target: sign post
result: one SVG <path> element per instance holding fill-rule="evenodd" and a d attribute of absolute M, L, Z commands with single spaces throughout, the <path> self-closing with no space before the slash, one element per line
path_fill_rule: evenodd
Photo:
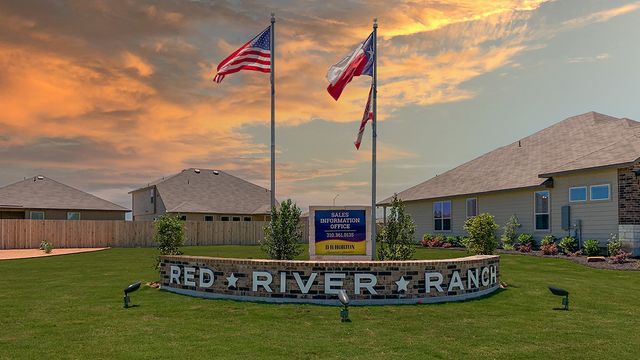
<path fill-rule="evenodd" d="M 309 206 L 309 245 L 310 259 L 315 260 L 372 260 L 372 253 L 371 228 L 368 223 L 371 218 L 371 207 L 361 206 L 345 206 L 341 207 L 329 206 Z"/>

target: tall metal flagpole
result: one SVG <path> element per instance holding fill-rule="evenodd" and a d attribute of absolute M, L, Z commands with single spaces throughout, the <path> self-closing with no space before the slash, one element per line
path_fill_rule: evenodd
<path fill-rule="evenodd" d="M 275 14 L 271 12 L 270 46 L 271 45 L 270 73 L 271 91 L 271 208 L 272 210 L 276 203 L 275 190 Z"/>
<path fill-rule="evenodd" d="M 372 97 L 373 97 L 372 104 L 373 115 L 372 124 L 372 205 L 371 223 L 372 245 L 372 259 L 375 260 L 377 256 L 376 249 L 376 234 L 377 230 L 376 217 L 376 156 L 377 146 L 376 142 L 377 136 L 377 110 L 376 106 L 377 100 L 377 30 L 378 26 L 377 22 L 377 18 L 373 18 L 373 58 Z"/>

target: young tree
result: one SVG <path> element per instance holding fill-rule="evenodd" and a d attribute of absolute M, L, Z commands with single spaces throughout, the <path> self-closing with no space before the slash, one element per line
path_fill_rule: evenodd
<path fill-rule="evenodd" d="M 301 209 L 289 199 L 280 204 L 280 208 L 273 207 L 271 211 L 271 220 L 268 226 L 265 227 L 265 237 L 261 244 L 262 249 L 268 254 L 271 259 L 288 260 L 292 260 L 303 251 L 301 244 L 302 236 L 302 230 L 300 224 Z"/>
<path fill-rule="evenodd" d="M 154 240 L 158 245 L 160 255 L 181 255 L 182 253 L 179 249 L 179 247 L 183 246 L 184 238 L 184 222 L 178 216 L 166 214 L 158 218 L 154 223 Z M 159 257 L 155 266 L 159 266 L 160 262 Z"/>
<path fill-rule="evenodd" d="M 477 216 L 467 219 L 464 225 L 464 229 L 468 232 L 468 239 L 466 243 L 468 250 L 475 254 L 493 254 L 497 246 L 496 231 L 499 226 L 496 224 L 493 216 L 487 213 L 484 213 Z"/>
<path fill-rule="evenodd" d="M 412 258 L 415 250 L 415 245 L 414 236 L 416 227 L 410 215 L 406 214 L 403 202 L 394 193 L 391 210 L 387 222 L 377 236 L 378 260 L 407 260 Z"/>

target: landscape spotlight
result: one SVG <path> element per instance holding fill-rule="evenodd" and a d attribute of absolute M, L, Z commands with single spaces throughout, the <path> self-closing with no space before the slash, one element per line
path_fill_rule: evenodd
<path fill-rule="evenodd" d="M 569 310 L 569 300 L 568 295 L 569 297 L 569 293 L 567 290 L 555 287 L 550 286 L 548 287 L 552 294 L 559 296 L 563 296 L 562 304 L 564 307 L 563 311 L 564 310 Z"/>
<path fill-rule="evenodd" d="M 138 282 L 128 286 L 128 287 L 124 289 L 124 308 L 128 308 L 130 300 L 128 294 L 138 290 L 140 287 L 141 283 L 139 282 Z"/>
<path fill-rule="evenodd" d="M 338 298 L 341 303 L 342 303 L 343 307 L 340 313 L 341 318 L 341 322 L 351 322 L 351 321 L 348 316 L 349 314 L 348 306 L 350 302 L 350 300 L 348 296 L 344 290 L 341 290 L 338 294 Z"/>

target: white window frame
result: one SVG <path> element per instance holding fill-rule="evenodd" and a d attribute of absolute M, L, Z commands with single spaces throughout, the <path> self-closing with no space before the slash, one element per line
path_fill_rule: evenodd
<path fill-rule="evenodd" d="M 590 201 L 607 201 L 611 200 L 611 185 L 607 183 L 605 184 L 601 184 L 591 185 L 589 188 L 589 197 Z M 606 186 L 608 190 L 608 195 L 606 199 L 593 199 L 592 195 L 592 191 L 594 187 L 603 187 L 601 186 Z"/>
<path fill-rule="evenodd" d="M 74 219 L 70 219 L 69 216 L 71 214 L 76 214 L 77 212 L 78 216 L 78 219 L 76 220 L 81 220 L 81 213 L 78 211 L 70 211 L 72 212 L 67 212 L 67 220 L 72 220 L 76 221 Z"/>
<path fill-rule="evenodd" d="M 43 220 L 45 219 L 45 215 L 44 211 L 30 211 L 30 217 L 28 217 L 32 220 Z M 42 219 L 33 219 L 33 215 L 31 215 L 35 213 L 39 213 L 42 214 Z"/>
<path fill-rule="evenodd" d="M 433 202 L 432 211 L 433 226 L 434 232 L 438 231 L 439 232 L 451 232 L 453 228 L 452 218 L 453 216 L 452 201 L 450 200 L 445 200 L 441 201 L 437 201 Z M 441 203 L 443 204 L 448 202 L 449 203 L 450 209 L 450 216 L 448 217 L 444 217 L 444 210 L 442 217 L 438 218 L 435 217 L 435 213 L 434 208 L 437 203 Z M 442 220 L 442 229 L 437 231 L 436 227 L 436 219 L 438 219 Z M 450 222 L 450 227 L 448 230 L 444 230 L 444 220 L 449 218 Z"/>
<path fill-rule="evenodd" d="M 472 217 L 477 216 L 479 211 L 478 200 L 478 198 L 477 197 L 473 197 L 471 198 L 467 198 L 465 202 L 465 204 L 466 218 L 468 219 Z M 471 215 L 471 217 L 468 212 L 469 209 L 468 204 L 470 200 L 475 200 L 475 215 Z"/>
<path fill-rule="evenodd" d="M 572 203 L 577 203 L 586 202 L 589 197 L 589 193 L 588 195 L 589 189 L 586 187 L 588 186 L 576 186 L 572 187 L 569 187 L 569 202 Z M 585 191 L 585 196 L 584 200 L 572 200 L 571 197 L 571 190 L 573 189 L 584 189 Z"/>
<path fill-rule="evenodd" d="M 533 220 L 534 224 L 534 231 L 544 232 L 548 232 L 551 231 L 551 200 L 550 191 L 546 190 L 540 190 L 534 192 L 534 200 L 533 204 L 534 210 L 534 216 Z M 538 213 L 536 210 L 536 195 L 539 193 L 547 193 L 548 204 L 547 205 L 547 212 L 545 213 Z M 538 229 L 537 226 L 537 216 L 539 215 L 547 215 L 548 217 L 548 228 L 544 229 Z"/>

